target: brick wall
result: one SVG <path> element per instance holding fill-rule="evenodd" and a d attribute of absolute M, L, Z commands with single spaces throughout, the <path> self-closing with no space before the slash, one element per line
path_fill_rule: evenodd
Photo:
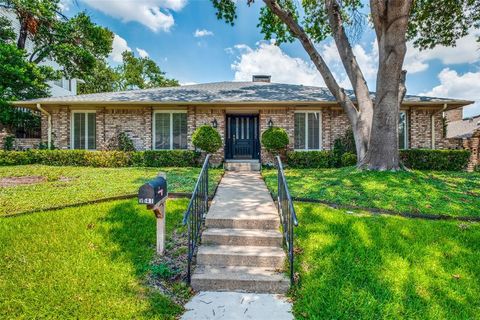
<path fill-rule="evenodd" d="M 471 153 L 469 163 L 467 167 L 467 171 L 472 171 L 476 168 L 474 167 L 480 166 L 480 129 L 477 129 L 472 135 L 472 137 L 463 139 L 463 145 L 464 149 L 469 150 L 470 150 Z"/>
<path fill-rule="evenodd" d="M 287 147 L 288 150 L 292 150 L 294 141 L 293 139 L 294 133 L 294 110 L 290 108 L 281 108 L 283 109 L 260 110 L 259 115 L 259 128 L 260 132 L 259 139 L 261 139 L 261 135 L 268 129 L 268 123 L 270 119 L 271 119 L 275 127 L 280 127 L 286 130 L 289 137 L 289 144 Z M 261 155 L 262 163 L 268 164 L 272 164 L 275 162 L 273 154 L 272 156 L 261 144 Z"/>
<path fill-rule="evenodd" d="M 4 146 L 4 140 L 9 134 L 6 129 L 1 129 L 0 132 L 0 150 L 3 150 Z"/>
<path fill-rule="evenodd" d="M 190 132 L 194 133 L 193 132 L 196 128 L 206 124 L 211 125 L 212 120 L 216 119 L 217 123 L 217 130 L 221 137 L 222 143 L 222 147 L 215 153 L 211 156 L 210 160 L 212 164 L 217 165 L 221 164 L 224 160 L 225 131 L 225 122 L 226 114 L 224 109 L 213 109 L 197 108 L 188 113 L 189 122 L 195 125 L 191 128 L 189 128 L 189 142 L 191 140 L 191 136 Z M 193 148 L 193 146 L 190 142 L 190 147 Z"/>
<path fill-rule="evenodd" d="M 461 147 L 461 141 L 454 139 L 447 139 L 445 136 L 444 122 L 442 113 L 435 110 L 410 110 L 408 113 L 409 135 L 409 148 L 425 148 L 430 149 L 433 147 L 436 149 L 457 149 Z M 432 147 L 432 115 L 434 118 L 434 139 L 435 145 Z"/>
<path fill-rule="evenodd" d="M 15 141 L 15 149 L 20 150 L 29 149 L 33 149 L 38 148 L 39 144 L 41 143 L 41 139 L 39 138 L 16 138 Z"/>
<path fill-rule="evenodd" d="M 104 149 L 107 143 L 118 136 L 121 132 L 125 132 L 127 136 L 131 139 L 134 145 L 137 150 L 152 149 L 152 109 L 149 107 L 146 108 L 136 109 L 115 109 L 97 110 L 96 126 L 97 132 L 97 149 Z"/>

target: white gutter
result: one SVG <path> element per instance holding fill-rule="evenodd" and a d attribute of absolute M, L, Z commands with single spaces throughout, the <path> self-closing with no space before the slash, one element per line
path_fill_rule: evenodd
<path fill-rule="evenodd" d="M 448 105 L 449 104 L 445 103 L 442 109 L 438 111 L 433 113 L 431 117 L 431 129 L 432 127 L 431 134 L 431 148 L 434 149 L 435 149 L 435 116 L 440 113 L 445 111 L 447 109 Z"/>
<path fill-rule="evenodd" d="M 52 148 L 51 147 L 52 141 L 52 119 L 51 114 L 44 109 L 42 108 L 40 103 L 37 103 L 36 106 L 37 109 L 41 112 L 47 116 L 47 141 L 48 149 Z"/>

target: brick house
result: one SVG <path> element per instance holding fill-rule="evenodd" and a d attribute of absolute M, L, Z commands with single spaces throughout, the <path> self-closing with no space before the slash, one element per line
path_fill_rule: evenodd
<path fill-rule="evenodd" d="M 290 137 L 289 150 L 330 150 L 333 146 L 334 140 L 344 134 L 349 125 L 346 115 L 326 88 L 297 85 L 270 83 L 270 76 L 254 76 L 253 82 L 225 82 L 118 92 L 47 98 L 18 102 L 14 104 L 42 111 L 42 141 L 52 141 L 56 147 L 62 149 L 83 149 L 102 150 L 110 139 L 124 131 L 133 141 L 137 150 L 192 149 L 191 135 L 198 126 L 211 123 L 219 132 L 225 147 L 218 151 L 212 159 L 216 162 L 233 159 L 258 159 L 265 163 L 272 160 L 259 142 L 261 133 L 271 125 L 284 128 Z M 399 135 L 401 148 L 428 148 L 435 149 L 459 147 L 444 137 L 443 112 L 459 108 L 472 103 L 472 101 L 424 97 L 407 95 L 400 109 Z"/>
<path fill-rule="evenodd" d="M 467 118 L 463 118 L 462 114 L 455 116 L 450 113 L 450 121 L 447 122 L 447 133 L 446 135 L 449 141 L 456 141 L 456 143 L 461 144 L 464 149 L 470 150 L 470 160 L 467 169 L 469 171 L 473 171 L 476 167 L 480 168 L 480 115 Z"/>

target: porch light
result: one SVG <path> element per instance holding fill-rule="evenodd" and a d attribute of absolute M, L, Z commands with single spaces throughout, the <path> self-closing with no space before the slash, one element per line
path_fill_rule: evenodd
<path fill-rule="evenodd" d="M 273 122 L 271 118 L 270 118 L 268 122 L 268 127 L 271 128 L 273 127 Z"/>
<path fill-rule="evenodd" d="M 218 124 L 216 119 L 214 118 L 212 122 L 211 123 L 213 128 L 217 128 Z"/>

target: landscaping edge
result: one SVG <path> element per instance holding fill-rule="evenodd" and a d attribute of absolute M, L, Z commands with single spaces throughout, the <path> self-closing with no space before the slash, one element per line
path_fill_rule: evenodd
<path fill-rule="evenodd" d="M 391 210 L 385 209 L 371 208 L 359 206 L 340 204 L 323 200 L 306 198 L 298 197 L 292 197 L 292 201 L 307 203 L 314 203 L 327 205 L 332 208 L 337 209 L 363 210 L 376 214 L 398 216 L 409 218 L 432 220 L 440 220 L 480 222 L 480 217 L 468 216 L 457 216 L 434 214 L 425 214 L 405 212 L 399 212 Z M 276 204 L 277 195 L 271 192 L 269 192 Z"/>

